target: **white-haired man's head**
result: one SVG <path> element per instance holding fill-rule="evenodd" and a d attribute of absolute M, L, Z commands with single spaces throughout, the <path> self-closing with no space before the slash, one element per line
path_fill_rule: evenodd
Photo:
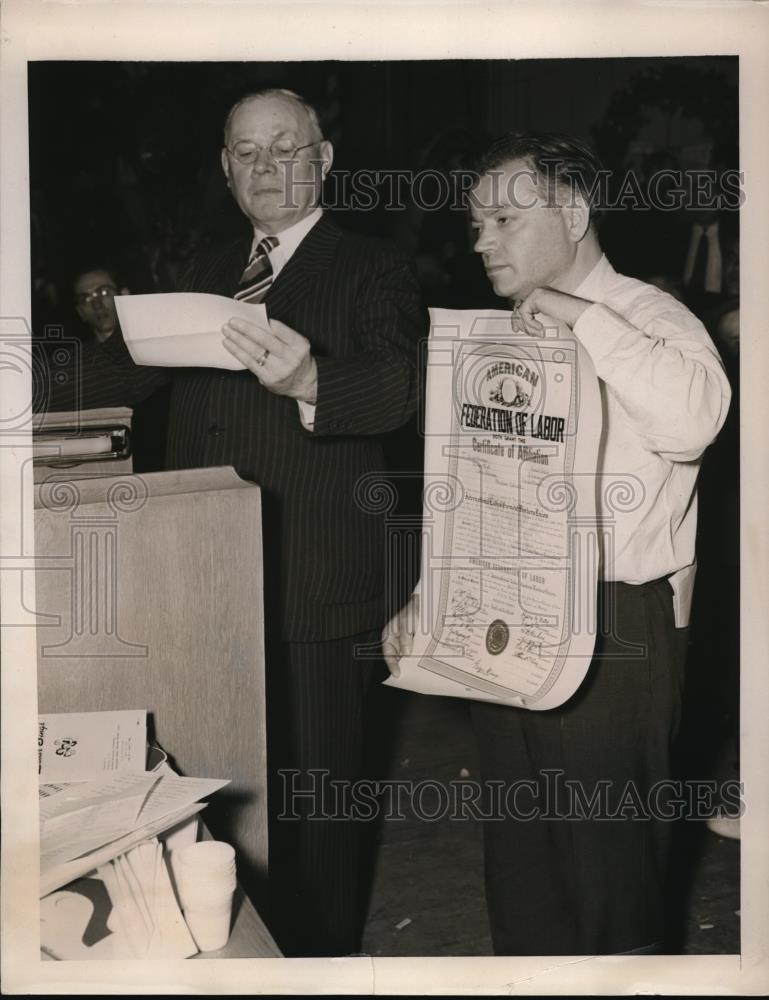
<path fill-rule="evenodd" d="M 232 107 L 225 120 L 224 135 L 225 144 L 221 154 L 222 165 L 228 184 L 239 207 L 257 229 L 269 233 L 278 233 L 300 221 L 316 209 L 320 203 L 323 180 L 332 165 L 333 147 L 323 136 L 317 113 L 309 103 L 290 90 L 269 89 L 244 96 Z"/>

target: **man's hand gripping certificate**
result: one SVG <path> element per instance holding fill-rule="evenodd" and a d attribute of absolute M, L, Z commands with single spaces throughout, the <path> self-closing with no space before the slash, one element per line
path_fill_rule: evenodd
<path fill-rule="evenodd" d="M 537 710 L 553 708 L 570 698 L 585 676 L 594 648 L 599 551 L 596 511 L 596 474 L 602 415 L 599 388 L 591 360 L 569 329 L 542 316 L 543 336 L 534 338 L 520 332 L 511 312 L 432 310 L 428 363 L 422 573 L 417 593 L 384 633 L 385 654 L 403 646 L 391 636 L 394 629 L 414 633 L 410 654 L 399 656 L 396 673 L 386 683 L 414 691 L 492 701 Z"/>

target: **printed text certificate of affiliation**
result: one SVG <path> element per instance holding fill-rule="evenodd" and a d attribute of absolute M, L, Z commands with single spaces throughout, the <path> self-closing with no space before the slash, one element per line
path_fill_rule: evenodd
<path fill-rule="evenodd" d="M 541 711 L 566 702 L 583 680 L 593 652 L 596 624 L 596 596 L 599 568 L 599 527 L 596 511 L 597 460 L 601 429 L 600 393 L 592 362 L 571 331 L 539 314 L 546 335 L 538 339 L 513 331 L 510 312 L 432 310 L 428 363 L 420 615 L 411 656 L 402 658 L 400 677 L 387 683 L 419 692 L 489 700 Z"/>

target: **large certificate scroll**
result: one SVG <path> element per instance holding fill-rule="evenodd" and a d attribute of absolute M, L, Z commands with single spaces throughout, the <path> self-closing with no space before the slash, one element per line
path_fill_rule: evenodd
<path fill-rule="evenodd" d="M 431 310 L 427 402 L 423 539 L 420 611 L 412 655 L 401 659 L 401 676 L 387 682 L 414 691 L 487 700 L 538 710 L 555 707 L 570 697 L 584 678 L 594 647 L 599 544 L 596 517 L 596 466 L 601 427 L 600 393 L 592 362 L 570 330 L 553 325 L 541 339 L 513 332 L 510 312 Z"/>

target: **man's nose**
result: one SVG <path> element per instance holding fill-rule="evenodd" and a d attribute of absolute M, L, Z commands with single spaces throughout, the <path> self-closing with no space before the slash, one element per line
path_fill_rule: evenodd
<path fill-rule="evenodd" d="M 482 254 L 489 251 L 493 246 L 493 240 L 488 230 L 478 229 L 473 248 L 474 251 Z"/>
<path fill-rule="evenodd" d="M 266 148 L 262 148 L 257 151 L 256 157 L 252 165 L 252 171 L 257 173 L 274 172 L 277 168 L 277 164 L 270 150 Z"/>

